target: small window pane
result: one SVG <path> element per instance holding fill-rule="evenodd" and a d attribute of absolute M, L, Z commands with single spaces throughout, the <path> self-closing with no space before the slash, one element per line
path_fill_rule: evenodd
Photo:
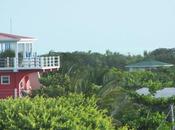
<path fill-rule="evenodd" d="M 1 84 L 10 84 L 10 76 L 1 76 Z"/>

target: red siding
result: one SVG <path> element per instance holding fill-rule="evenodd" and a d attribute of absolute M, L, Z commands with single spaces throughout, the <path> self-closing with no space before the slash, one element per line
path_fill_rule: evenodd
<path fill-rule="evenodd" d="M 33 73 L 37 73 L 37 71 L 35 71 L 29 70 L 31 71 L 27 71 L 11 72 L 0 72 L 0 76 L 10 76 L 10 83 L 11 84 L 7 85 L 0 84 L 0 98 L 13 97 L 14 95 L 14 89 L 16 88 L 18 92 L 18 97 L 20 92 L 19 82 L 20 83 L 22 82 L 23 85 L 26 85 L 24 86 L 28 88 L 26 88 L 27 90 L 30 85 L 29 76 L 30 74 L 30 77 L 32 73 L 35 74 Z"/>

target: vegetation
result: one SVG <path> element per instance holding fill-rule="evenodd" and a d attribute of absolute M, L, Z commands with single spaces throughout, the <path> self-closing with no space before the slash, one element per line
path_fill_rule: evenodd
<path fill-rule="evenodd" d="M 17 99 L 13 100 L 14 99 L 1 100 L 0 103 L 0 129 L 17 130 L 73 130 L 113 130 L 113 125 L 112 127 L 111 119 L 105 115 L 105 111 L 103 110 L 99 110 L 97 106 L 96 105 L 96 101 L 95 97 L 87 98 L 85 98 L 82 94 L 78 95 L 74 94 L 68 94 L 70 95 L 58 98 L 50 98 L 36 97 L 32 99 L 30 98 Z"/>
<path fill-rule="evenodd" d="M 152 96 L 156 91 L 165 87 L 171 87 L 175 86 L 175 69 L 174 67 L 166 69 L 162 68 L 157 70 L 141 72 L 129 72 L 125 70 L 125 65 L 138 61 L 149 58 L 159 60 L 164 62 L 173 63 L 172 61 L 175 56 L 174 49 L 158 49 L 152 52 L 144 52 L 144 56 L 136 55 L 138 56 L 133 56 L 129 55 L 127 56 L 117 53 L 113 53 L 107 50 L 105 54 L 94 53 L 90 52 L 84 52 L 62 53 L 50 51 L 48 55 L 60 55 L 62 65 L 61 70 L 57 73 L 52 73 L 44 74 L 41 79 L 41 83 L 43 84 L 43 88 L 35 93 L 49 97 L 54 97 L 59 96 L 66 95 L 71 92 L 78 93 L 84 93 L 88 97 L 94 95 L 99 98 L 98 105 L 101 109 L 107 109 L 108 113 L 107 114 L 113 118 L 113 123 L 116 128 L 124 127 L 120 129 L 132 129 L 152 130 L 159 129 L 163 130 L 170 129 L 171 125 L 169 118 L 167 115 L 169 107 L 169 103 L 173 103 L 175 101 L 171 99 L 156 99 Z M 135 93 L 135 89 L 136 90 L 144 87 L 148 87 L 152 95 L 145 96 L 141 96 Z M 169 54 L 165 52 L 170 51 Z"/>
<path fill-rule="evenodd" d="M 0 58 L 13 57 L 15 57 L 15 52 L 11 50 L 7 50 L 5 51 L 0 53 Z"/>
<path fill-rule="evenodd" d="M 1 120 L 0 124 L 3 129 L 30 129 L 54 129 L 77 130 L 81 129 L 92 130 L 112 130 L 114 125 L 116 130 L 169 130 L 173 125 L 170 120 L 169 111 L 169 104 L 175 103 L 175 97 L 167 98 L 160 98 L 156 99 L 154 96 L 155 92 L 166 87 L 175 87 L 175 67 L 167 68 L 162 68 L 150 71 L 145 71 L 129 72 L 124 68 L 128 64 L 150 58 L 174 64 L 175 58 L 175 49 L 166 49 L 162 48 L 149 52 L 145 51 L 143 56 L 139 55 L 123 55 L 118 53 L 114 53 L 107 50 L 105 54 L 86 52 L 79 52 L 65 53 L 50 51 L 47 55 L 61 55 L 61 69 L 57 72 L 49 72 L 43 74 L 40 80 L 42 84 L 41 89 L 33 91 L 32 98 L 18 99 L 14 100 L 10 99 L 0 102 L 0 107 L 1 109 L 0 114 Z M 136 90 L 144 87 L 147 87 L 151 93 L 146 96 L 137 94 Z"/>

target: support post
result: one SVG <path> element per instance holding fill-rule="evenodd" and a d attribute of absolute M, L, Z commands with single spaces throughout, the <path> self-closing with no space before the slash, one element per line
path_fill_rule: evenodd
<path fill-rule="evenodd" d="M 48 67 L 48 57 L 45 57 L 45 64 L 46 62 L 45 66 Z"/>
<path fill-rule="evenodd" d="M 174 121 L 174 104 L 172 104 L 170 105 L 171 115 L 172 126 L 173 124 L 172 129 L 173 130 L 175 130 Z"/>
<path fill-rule="evenodd" d="M 15 88 L 14 91 L 14 98 L 17 98 L 17 88 Z"/>
<path fill-rule="evenodd" d="M 55 63 L 55 57 L 53 55 L 52 60 L 52 66 L 56 66 Z"/>
<path fill-rule="evenodd" d="M 9 57 L 7 57 L 7 67 L 11 66 L 9 64 Z"/>
<path fill-rule="evenodd" d="M 14 66 L 14 70 L 12 71 L 17 72 L 18 61 L 17 58 L 13 58 Z"/>
<path fill-rule="evenodd" d="M 52 57 L 50 55 L 49 60 L 49 66 L 51 67 L 52 66 L 51 63 Z"/>
<path fill-rule="evenodd" d="M 1 52 L 3 52 L 3 43 L 1 43 Z"/>
<path fill-rule="evenodd" d="M 40 67 L 44 67 L 44 57 L 40 57 Z"/>
<path fill-rule="evenodd" d="M 60 56 L 58 56 L 58 65 L 60 68 Z"/>
<path fill-rule="evenodd" d="M 18 43 L 16 43 L 15 55 L 14 62 L 14 72 L 17 72 L 18 64 Z"/>

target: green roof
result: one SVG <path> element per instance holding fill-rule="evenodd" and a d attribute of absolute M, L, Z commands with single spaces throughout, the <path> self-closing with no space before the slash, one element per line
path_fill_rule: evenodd
<path fill-rule="evenodd" d="M 167 63 L 154 60 L 146 60 L 133 64 L 128 65 L 125 67 L 130 68 L 148 68 L 163 67 L 169 67 L 174 65 L 172 64 Z"/>

